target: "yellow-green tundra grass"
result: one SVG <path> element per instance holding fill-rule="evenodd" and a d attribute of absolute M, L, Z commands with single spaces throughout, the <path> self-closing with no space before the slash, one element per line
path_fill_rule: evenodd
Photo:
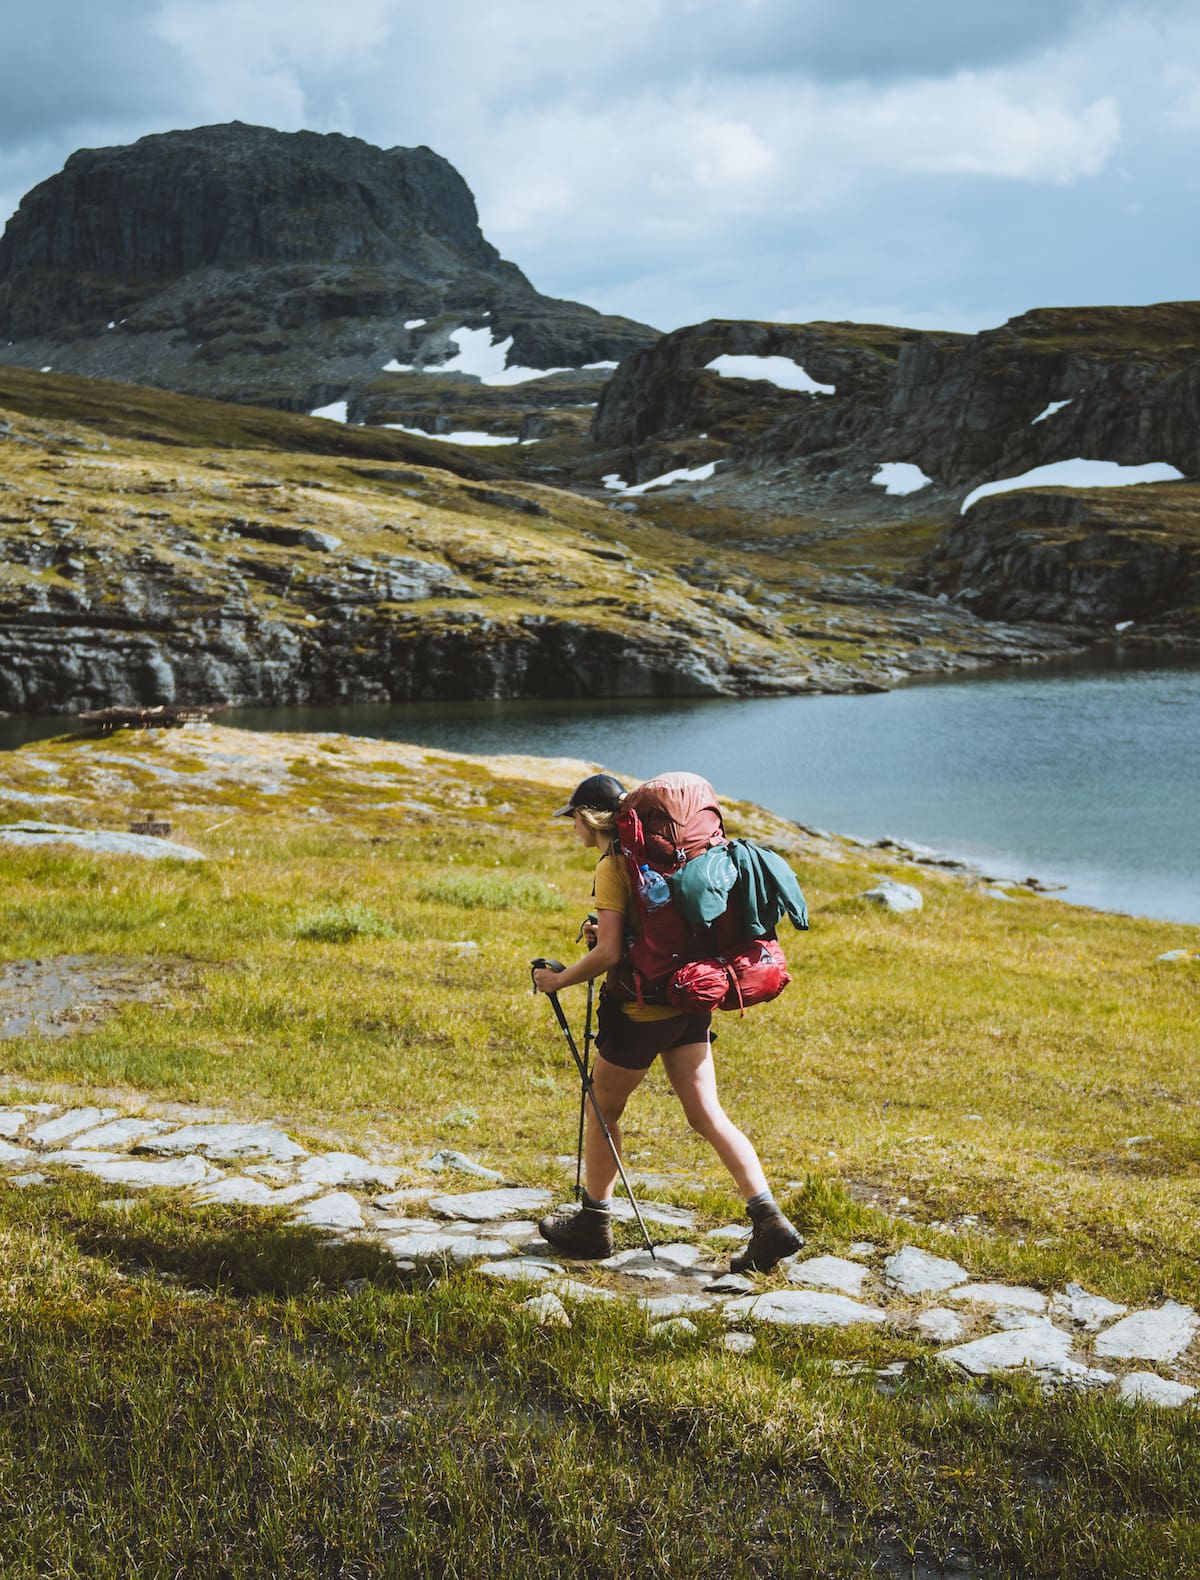
<path fill-rule="evenodd" d="M 765 1331 L 748 1357 L 718 1347 L 719 1319 L 701 1313 L 699 1341 L 664 1347 L 631 1305 L 580 1305 L 569 1330 L 532 1326 L 512 1291 L 465 1272 L 413 1284 L 374 1246 L 332 1243 L 263 1209 L 194 1209 L 167 1192 L 114 1212 L 109 1188 L 73 1177 L 20 1191 L 0 1184 L 0 1572 L 7 1576 L 552 1576 L 1171 1575 L 1200 1574 L 1197 1413 L 1130 1408 L 1109 1397 L 1044 1396 L 1030 1380 L 958 1380 L 915 1338 L 853 1329 Z M 72 1034 L 0 1041 L 0 1100 L 100 1100 L 126 1110 L 276 1119 L 311 1147 L 349 1147 L 412 1170 L 440 1146 L 457 1147 L 516 1181 L 568 1188 L 579 1092 L 548 1005 L 528 992 L 530 956 L 568 956 L 590 891 L 589 858 L 547 814 L 585 770 L 581 763 L 470 759 L 376 740 L 195 730 L 41 742 L 2 758 L 0 817 L 119 829 L 151 810 L 209 859 L 196 864 L 0 846 L 4 891 L 0 962 L 95 955 L 154 985 L 154 1000 L 103 1005 Z M 795 981 L 778 1003 L 719 1023 L 721 1088 L 815 1252 L 870 1238 L 883 1251 L 910 1242 L 963 1261 L 975 1275 L 1057 1289 L 1070 1279 L 1123 1303 L 1200 1302 L 1199 966 L 1156 959 L 1195 940 L 1193 929 L 1075 909 L 1025 891 L 1000 903 L 965 880 L 816 838 L 750 805 L 731 805 L 729 824 L 788 853 L 809 896 L 812 932 L 784 937 Z M 656 1194 L 696 1209 L 701 1231 L 737 1217 L 739 1203 L 658 1075 L 631 1104 L 625 1143 L 636 1167 L 666 1177 Z M 880 870 L 920 886 L 925 910 L 894 917 L 857 898 Z M 892 1390 L 830 1368 L 831 1358 L 910 1363 Z"/>

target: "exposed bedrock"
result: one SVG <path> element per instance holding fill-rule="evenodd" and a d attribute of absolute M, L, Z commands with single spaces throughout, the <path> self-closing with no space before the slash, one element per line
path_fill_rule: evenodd
<path fill-rule="evenodd" d="M 793 325 L 715 321 L 679 330 L 625 359 L 607 386 L 593 422 L 593 439 L 603 447 L 649 448 L 648 476 L 670 441 L 704 433 L 749 469 L 787 465 L 795 481 L 835 479 L 841 488 L 864 492 L 872 472 L 884 461 L 913 462 L 930 477 L 942 508 L 980 482 L 1017 475 L 1049 462 L 1079 456 L 1123 463 L 1168 462 L 1189 476 L 1200 472 L 1200 302 L 1145 307 L 1037 310 L 977 336 L 844 323 Z M 706 365 L 721 355 L 790 357 L 834 394 L 792 392 L 758 380 L 723 377 Z"/>
<path fill-rule="evenodd" d="M 763 690 L 762 674 L 743 674 L 717 651 L 705 652 L 666 631 L 637 636 L 528 615 L 503 624 L 469 611 L 437 630 L 416 618 L 401 622 L 350 621 L 317 635 L 278 622 L 225 618 L 199 631 L 122 628 L 109 623 L 72 623 L 68 616 L 13 621 L 0 648 L 0 710 L 15 712 L 68 712 L 115 703 L 226 702 L 234 706 L 476 699 L 731 695 Z"/>
<path fill-rule="evenodd" d="M 983 617 L 1014 621 L 1069 622 L 1109 629 L 1132 622 L 1131 639 L 1166 629 L 1200 643 L 1200 486 L 1165 484 L 1126 490 L 1028 491 L 982 499 L 963 515 L 940 542 L 919 582 L 926 592 L 945 593 Z"/>

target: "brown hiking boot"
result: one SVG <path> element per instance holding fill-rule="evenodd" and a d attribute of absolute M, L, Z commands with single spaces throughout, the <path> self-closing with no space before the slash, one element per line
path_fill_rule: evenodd
<path fill-rule="evenodd" d="M 561 1209 L 555 1214 L 543 1218 L 538 1225 L 539 1233 L 553 1247 L 569 1258 L 585 1260 L 602 1260 L 612 1255 L 614 1246 L 610 1212 L 585 1205 L 576 1210 Z"/>
<path fill-rule="evenodd" d="M 778 1208 L 773 1208 L 753 1222 L 751 1235 L 745 1249 L 731 1257 L 731 1272 L 740 1273 L 755 1271 L 768 1272 L 782 1259 L 794 1253 L 803 1245 L 803 1238 Z"/>

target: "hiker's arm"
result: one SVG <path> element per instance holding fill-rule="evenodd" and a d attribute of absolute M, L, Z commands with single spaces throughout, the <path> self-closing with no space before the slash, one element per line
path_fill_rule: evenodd
<path fill-rule="evenodd" d="M 566 987 L 592 979 L 604 974 L 621 959 L 624 943 L 624 923 L 623 912 L 603 909 L 598 912 L 597 943 L 588 953 L 559 973 L 544 969 L 533 972 L 534 986 L 541 992 L 556 992 Z"/>

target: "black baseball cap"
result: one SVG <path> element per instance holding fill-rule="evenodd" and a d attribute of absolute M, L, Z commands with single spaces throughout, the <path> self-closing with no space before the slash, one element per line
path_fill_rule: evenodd
<path fill-rule="evenodd" d="M 556 811 L 553 816 L 572 816 L 576 810 L 583 808 L 598 811 L 615 813 L 627 792 L 625 787 L 612 775 L 600 773 L 585 778 L 575 789 L 566 805 Z"/>

